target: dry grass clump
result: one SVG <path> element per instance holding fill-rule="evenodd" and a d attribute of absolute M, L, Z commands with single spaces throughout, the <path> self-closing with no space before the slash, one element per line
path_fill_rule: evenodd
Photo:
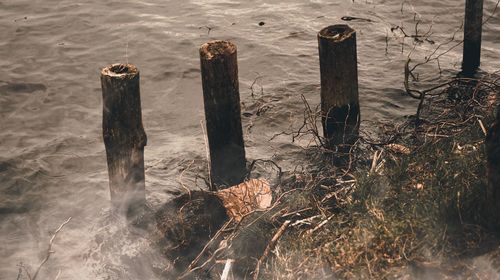
<path fill-rule="evenodd" d="M 312 217 L 307 223 L 292 222 L 292 226 L 276 248 L 274 257 L 268 264 L 264 279 L 316 279 L 320 278 L 411 279 L 415 278 L 456 279 L 479 279 L 492 276 L 486 275 L 473 263 L 473 257 L 498 248 L 498 240 L 485 222 L 483 208 L 485 197 L 486 178 L 484 145 L 485 129 L 493 121 L 495 100 L 499 87 L 489 82 L 457 80 L 448 84 L 446 89 L 422 101 L 418 118 L 411 118 L 401 125 L 386 129 L 378 144 L 373 141 L 360 141 L 358 148 L 374 156 L 349 163 L 353 167 L 345 172 L 343 177 L 338 176 L 340 170 L 334 167 L 302 176 L 308 178 L 307 187 L 303 191 L 311 195 L 311 201 L 302 205 L 303 209 L 312 208 L 300 217 L 293 219 L 306 220 Z M 289 201 L 293 206 L 299 203 Z"/>

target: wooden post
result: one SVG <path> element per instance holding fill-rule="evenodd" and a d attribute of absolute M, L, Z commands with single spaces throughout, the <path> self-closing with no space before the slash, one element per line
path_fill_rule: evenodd
<path fill-rule="evenodd" d="M 496 119 L 496 122 L 489 128 L 485 142 L 487 157 L 487 162 L 488 182 L 486 202 L 486 212 L 487 218 L 490 222 L 490 227 L 500 230 L 500 108 L 498 108 Z"/>
<path fill-rule="evenodd" d="M 351 145 L 355 143 L 358 138 L 359 134 L 360 111 L 358 93 L 357 57 L 356 46 L 356 32 L 347 25 L 332 25 L 321 30 L 318 35 L 321 83 L 321 103 L 322 119 L 324 136 L 326 140 L 326 147 L 331 150 L 343 152 L 348 152 Z"/>
<path fill-rule="evenodd" d="M 241 117 L 236 46 L 230 42 L 222 41 L 213 41 L 203 44 L 200 48 L 201 71 L 208 142 L 210 153 L 210 164 L 212 187 L 214 191 L 220 185 L 230 186 L 242 183 L 247 171 L 241 121 Z"/>
<path fill-rule="evenodd" d="M 106 150 L 111 200 L 114 206 L 131 214 L 136 209 L 145 205 L 144 147 L 148 141 L 142 123 L 139 81 L 139 70 L 132 64 L 114 64 L 101 70 L 101 81 L 103 100 L 103 136 Z"/>
<path fill-rule="evenodd" d="M 466 0 L 464 27 L 463 55 L 462 70 L 462 74 L 465 76 L 472 77 L 476 72 L 480 65 L 481 44 L 482 30 L 483 6 L 483 0 Z"/>

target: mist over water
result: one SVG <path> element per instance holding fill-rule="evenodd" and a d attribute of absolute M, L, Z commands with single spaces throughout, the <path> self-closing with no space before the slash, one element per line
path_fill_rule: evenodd
<path fill-rule="evenodd" d="M 166 261 L 148 244 L 147 234 L 129 231 L 122 219 L 111 213 L 105 152 L 101 133 L 102 109 L 99 69 L 112 63 L 128 62 L 136 65 L 141 73 L 141 93 L 144 125 L 148 138 L 145 155 L 147 200 L 154 208 L 171 198 L 167 190 L 182 190 L 181 184 L 193 189 L 207 187 L 197 175 L 206 176 L 206 153 L 200 121 L 204 119 L 198 49 L 201 44 L 214 39 L 230 40 L 237 45 L 244 131 L 248 159 L 273 159 L 285 170 L 291 170 L 303 157 L 301 143 L 291 143 L 290 136 L 280 136 L 268 142 L 274 134 L 302 125 L 302 93 L 313 107 L 319 103 L 319 68 L 316 33 L 325 26 L 343 22 L 340 18 L 347 15 L 372 20 L 346 22 L 357 31 L 358 60 L 362 129 L 369 131 L 376 129 L 369 121 L 390 121 L 415 113 L 416 102 L 405 95 L 403 89 L 404 65 L 411 50 L 412 61 L 422 61 L 441 43 L 446 42 L 462 24 L 465 1 L 449 0 L 440 1 L 428 0 L 411 1 L 389 0 L 353 1 L 349 0 L 225 1 L 194 0 L 180 1 L 151 0 L 145 1 L 7 0 L 0 4 L 0 279 L 16 279 L 21 262 L 32 274 L 46 255 L 48 243 L 54 232 L 69 216 L 73 218 L 59 233 L 52 248 L 54 252 L 40 271 L 39 279 L 104 279 L 157 279 Z M 500 17 L 497 13 L 483 28 L 482 69 L 490 73 L 500 69 Z M 438 66 L 433 63 L 419 69 L 423 83 L 433 83 L 457 73 L 461 62 L 461 45 L 440 58 L 443 77 L 437 78 Z M 432 25 L 430 38 L 436 43 L 424 42 L 415 46 L 412 38 L 403 39 L 400 32 L 391 32 L 391 27 L 400 26 L 413 35 L 417 19 L 419 33 L 426 33 Z M 496 0 L 485 0 L 485 19 L 496 5 Z M 458 31 L 455 42 L 461 41 L 462 31 Z M 250 88 L 256 78 L 253 88 L 256 99 L 252 98 Z M 255 114 L 266 105 L 264 113 Z"/>

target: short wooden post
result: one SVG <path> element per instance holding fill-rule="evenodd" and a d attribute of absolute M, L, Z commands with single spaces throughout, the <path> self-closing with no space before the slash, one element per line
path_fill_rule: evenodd
<path fill-rule="evenodd" d="M 356 32 L 347 25 L 341 25 L 329 26 L 321 30 L 318 35 L 320 66 L 321 86 L 321 103 L 322 119 L 324 136 L 326 140 L 326 147 L 331 150 L 343 152 L 348 152 L 349 148 L 355 143 L 359 135 L 360 111 L 358 93 L 357 56 L 356 47 Z"/>
<path fill-rule="evenodd" d="M 242 182 L 246 174 L 246 162 L 241 120 L 241 114 L 239 90 L 237 59 L 237 50 L 235 45 L 226 41 L 214 41 L 203 44 L 200 48 L 201 72 L 208 142 L 210 153 L 210 164 L 212 187 L 214 189 L 219 186 L 232 186 Z"/>
<path fill-rule="evenodd" d="M 462 70 L 462 75 L 471 77 L 475 74 L 480 65 L 481 44 L 482 30 L 483 6 L 483 0 L 466 0 L 464 27 L 463 55 Z"/>
<path fill-rule="evenodd" d="M 147 143 L 147 139 L 142 122 L 139 82 L 139 70 L 132 64 L 114 64 L 101 70 L 101 81 L 103 100 L 103 135 L 106 151 L 111 199 L 114 206 L 129 213 L 134 210 L 145 205 L 144 147 Z"/>
<path fill-rule="evenodd" d="M 487 211 L 486 212 L 487 218 L 490 222 L 490 227 L 500 230 L 500 108 L 498 108 L 496 122 L 492 125 L 488 131 L 485 142 L 487 157 L 487 162 L 488 182 L 486 202 Z"/>

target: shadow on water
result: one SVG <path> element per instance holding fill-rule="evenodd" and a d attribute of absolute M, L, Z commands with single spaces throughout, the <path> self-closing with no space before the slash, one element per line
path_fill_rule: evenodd
<path fill-rule="evenodd" d="M 12 83 L 6 82 L 8 83 L 2 82 L 0 80 L 0 83 L 5 83 L 5 85 L 0 86 L 0 94 L 3 93 L 32 93 L 38 91 L 46 92 L 47 88 L 44 84 L 30 83 Z"/>

